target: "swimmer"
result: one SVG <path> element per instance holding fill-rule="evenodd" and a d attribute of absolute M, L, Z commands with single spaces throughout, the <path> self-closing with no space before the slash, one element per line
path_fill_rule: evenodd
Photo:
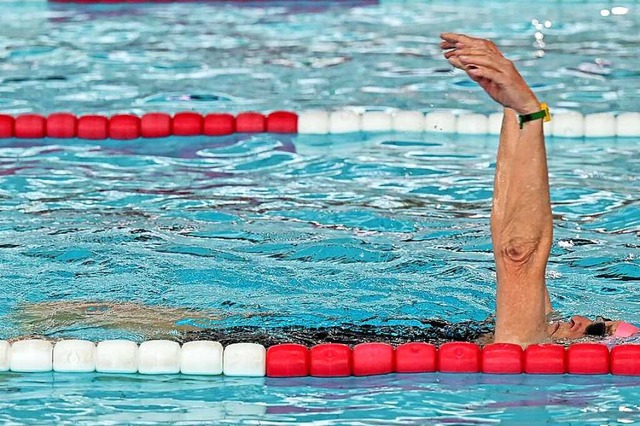
<path fill-rule="evenodd" d="M 543 124 L 546 112 L 513 63 L 503 55 L 492 41 L 460 34 L 442 33 L 441 48 L 445 51 L 444 55 L 451 65 L 463 71 L 485 91 L 490 97 L 504 108 L 504 113 L 497 156 L 491 219 L 491 230 L 497 277 L 495 334 L 494 341 L 518 344 L 524 346 L 535 343 L 576 339 L 588 336 L 628 337 L 639 332 L 638 327 L 622 321 L 614 321 L 600 317 L 592 320 L 582 316 L 574 316 L 568 321 L 546 321 L 553 311 L 545 280 L 545 271 L 551 248 L 553 230 Z"/>
<path fill-rule="evenodd" d="M 451 341 L 466 341 L 484 345 L 494 341 L 494 321 L 492 317 L 484 321 L 467 321 L 452 323 L 438 319 L 422 319 L 420 325 L 375 326 L 364 324 L 342 324 L 331 326 L 234 326 L 230 327 L 220 326 L 225 317 L 221 312 L 196 310 L 176 307 L 156 306 L 127 302 L 71 301 L 22 304 L 11 318 L 19 327 L 20 337 L 8 339 L 12 341 L 28 338 L 42 338 L 55 340 L 74 330 L 101 329 L 118 330 L 136 334 L 141 340 L 166 339 L 182 343 L 197 340 L 217 340 L 224 345 L 243 342 L 259 343 L 267 347 L 282 343 L 297 343 L 309 346 L 329 342 L 353 345 L 365 342 L 384 342 L 397 345 L 402 343 L 420 341 L 438 345 Z M 563 331 L 553 335 L 552 340 L 562 343 L 567 343 L 575 339 L 598 340 L 607 336 L 628 337 L 639 331 L 632 325 L 599 317 L 594 322 L 582 317 L 574 317 L 575 329 Z M 267 313 L 243 314 L 248 318 L 258 316 L 262 317 L 272 315 Z"/>
<path fill-rule="evenodd" d="M 453 323 L 435 319 L 422 319 L 422 325 L 375 326 L 364 324 L 342 324 L 331 326 L 235 326 L 229 327 L 221 326 L 226 316 L 218 311 L 205 311 L 174 307 L 147 305 L 129 302 L 76 301 L 61 301 L 21 304 L 9 319 L 19 326 L 20 337 L 10 339 L 11 341 L 29 338 L 42 338 L 56 340 L 69 331 L 96 329 L 120 330 L 137 335 L 141 340 L 168 339 L 182 343 L 195 340 L 212 340 L 221 342 L 225 345 L 242 342 L 253 342 L 262 344 L 266 347 L 281 343 L 297 343 L 309 346 L 330 342 L 354 345 L 365 342 L 385 342 L 395 344 L 417 341 L 440 344 L 450 341 L 472 341 L 485 344 L 493 329 L 492 318 L 482 322 L 472 321 Z M 268 312 L 242 314 L 246 318 L 271 316 Z"/>

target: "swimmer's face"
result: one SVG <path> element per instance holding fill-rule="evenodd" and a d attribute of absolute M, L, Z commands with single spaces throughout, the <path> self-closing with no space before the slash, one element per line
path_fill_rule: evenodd
<path fill-rule="evenodd" d="M 620 321 L 613 321 L 599 317 L 594 321 L 582 316 L 574 316 L 568 321 L 561 321 L 550 323 L 547 327 L 547 332 L 552 340 L 569 340 L 578 339 L 586 336 L 603 337 L 610 336 L 614 334 Z"/>

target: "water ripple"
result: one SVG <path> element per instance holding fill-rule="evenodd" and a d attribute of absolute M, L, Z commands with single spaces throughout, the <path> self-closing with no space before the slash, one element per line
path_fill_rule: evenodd
<path fill-rule="evenodd" d="M 639 97 L 628 88 L 637 86 L 637 21 L 630 14 L 602 16 L 595 3 L 578 8 L 574 4 L 546 5 L 523 4 L 512 10 L 487 3 L 481 12 L 466 4 L 449 5 L 441 1 L 379 4 L 365 1 L 363 7 L 348 1 L 345 5 L 309 7 L 284 5 L 266 9 L 210 3 L 171 5 L 141 8 L 136 5 L 122 5 L 110 10 L 97 8 L 75 8 L 62 5 L 29 6 L 29 14 L 9 6 L 0 18 L 3 29 L 0 42 L 4 83 L 1 92 L 15 102 L 25 103 L 25 108 L 15 112 L 64 110 L 85 112 L 150 111 L 161 105 L 173 111 L 182 108 L 206 111 L 217 108 L 227 110 L 332 107 L 336 105 L 386 105 L 414 109 L 451 107 L 451 101 L 460 100 L 466 108 L 486 112 L 484 93 L 455 72 L 441 58 L 436 34 L 455 27 L 498 40 L 536 90 L 544 93 L 546 102 L 593 111 L 635 109 Z M 56 93 L 43 98 L 41 90 L 31 90 L 37 82 Z M 183 100 L 172 102 L 174 92 Z M 550 23 L 536 28 L 535 22 Z M 544 46 L 535 38 L 543 36 Z"/>
<path fill-rule="evenodd" d="M 101 300 L 187 308 L 179 323 L 201 311 L 212 312 L 217 319 L 193 323 L 200 326 L 242 326 L 333 325 L 341 323 L 416 325 L 426 318 L 452 321 L 483 320 L 494 311 L 495 272 L 489 229 L 496 138 L 483 136 L 354 134 L 350 135 L 242 135 L 123 141 L 0 140 L 0 254 L 2 295 L 0 337 L 9 338 L 28 332 L 16 316 L 29 303 Z M 426 2 L 291 2 L 267 8 L 249 3 L 140 4 L 85 6 L 5 0 L 0 15 L 0 109 L 9 114 L 63 110 L 74 112 L 221 111 L 333 108 L 354 104 L 370 110 L 456 108 L 487 113 L 486 95 L 442 60 L 436 34 L 454 28 L 495 39 L 548 103 L 589 112 L 638 110 L 640 98 L 637 47 L 640 42 L 637 14 L 603 16 L 598 2 L 523 3 L 509 9 L 501 2 L 430 1 Z M 638 380 L 632 377 L 421 375 L 334 379 L 197 378 L 6 373 L 3 377 L 0 421 L 7 423 L 199 423 L 472 424 L 525 421 L 590 423 L 633 422 L 637 416 Z M 548 147 L 556 235 L 546 278 L 555 308 L 564 314 L 603 315 L 640 323 L 638 182 L 640 150 L 635 138 L 610 140 L 549 140 Z M 155 339 L 156 327 L 112 328 L 45 321 L 30 324 L 53 337 Z"/>
<path fill-rule="evenodd" d="M 49 297 L 136 300 L 152 304 L 165 300 L 156 289 L 165 288 L 174 303 L 204 310 L 230 299 L 242 300 L 244 288 L 252 293 L 254 304 L 241 309 L 246 314 L 279 312 L 279 321 L 295 323 L 313 317 L 316 322 L 375 317 L 384 322 L 402 312 L 405 318 L 439 317 L 451 320 L 482 319 L 492 311 L 495 274 L 488 230 L 495 144 L 484 137 L 425 136 L 414 140 L 373 136 L 355 141 L 351 135 L 326 137 L 338 149 L 308 150 L 308 136 L 257 135 L 238 138 L 173 138 L 146 143 L 105 141 L 100 143 L 59 140 L 52 146 L 29 141 L 7 140 L 0 145 L 0 233 L 2 262 L 13 265 L 11 274 L 1 278 L 15 304 Z M 637 179 L 624 170 L 634 170 L 638 149 L 633 143 L 593 141 L 549 141 L 553 207 L 556 215 L 556 237 L 548 277 L 556 306 L 560 311 L 629 316 L 617 306 L 637 290 L 625 285 L 639 280 L 635 250 L 640 214 L 633 194 Z M 585 300 L 583 293 L 609 298 Z M 385 294 L 385 305 L 370 303 Z M 139 285 L 134 289 L 120 284 L 133 281 Z M 330 290 L 317 299 L 319 288 Z M 3 333 L 15 333 L 8 323 Z M 34 282 L 33 273 L 44 278 Z"/>

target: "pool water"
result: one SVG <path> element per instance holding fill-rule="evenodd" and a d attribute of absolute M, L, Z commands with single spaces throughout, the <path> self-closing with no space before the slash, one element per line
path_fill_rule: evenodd
<path fill-rule="evenodd" d="M 483 320 L 493 312 L 494 273 L 489 228 L 495 137 L 456 137 L 448 135 L 389 134 L 385 135 L 308 136 L 242 135 L 223 138 L 176 138 L 148 141 L 2 141 L 1 150 L 2 262 L 12 266 L 2 274 L 3 288 L 8 289 L 5 314 L 25 303 L 84 299 L 140 303 L 199 309 L 225 316 L 214 325 L 330 325 L 342 322 L 416 325 L 420 319 Z M 639 269 L 635 249 L 640 218 L 636 194 L 638 146 L 637 141 L 550 140 L 549 147 L 552 193 L 556 223 L 555 242 L 547 279 L 558 310 L 567 314 L 578 312 L 640 321 L 635 295 Z M 32 329 L 55 336 L 106 338 L 115 335 L 111 328 Z M 27 332 L 10 319 L 2 324 L 2 334 L 12 337 Z"/>
<path fill-rule="evenodd" d="M 482 321 L 493 312 L 494 273 L 489 231 L 489 217 L 496 142 L 495 136 L 383 133 L 318 136 L 262 134 L 124 141 L 51 140 L 0 140 L 0 234 L 1 338 L 31 334 L 89 339 L 124 338 L 139 340 L 171 334 L 175 318 L 154 317 L 142 326 L 107 327 L 73 318 L 25 320 L 24 309 L 45 302 L 95 300 L 183 308 L 180 324 L 206 327 L 362 324 L 415 326 L 425 319 Z M 466 2 L 385 2 L 357 7 L 282 5 L 267 8 L 227 3 L 108 6 L 63 6 L 31 1 L 2 3 L 0 41 L 0 107 L 3 113 L 70 111 L 74 112 L 219 111 L 360 107 L 420 109 L 447 108 L 486 112 L 496 110 L 481 93 L 439 58 L 437 33 L 451 29 L 490 36 L 512 54 L 540 95 L 553 106 L 583 111 L 639 111 L 638 2 L 627 2 L 628 12 L 614 15 L 608 2 L 544 2 L 540 5 L 488 3 L 480 10 Z M 429 374 L 337 379 L 257 379 L 253 378 L 2 373 L 0 420 L 9 423 L 147 423 L 156 421 L 206 423 L 448 424 L 512 422 L 598 424 L 638 422 L 639 379 L 623 377 L 556 377 Z M 640 323 L 638 236 L 640 229 L 640 145 L 635 138 L 620 139 L 549 139 L 548 152 L 556 235 L 546 278 L 556 309 L 563 314 L 603 315 Z M 536 32 L 543 33 L 545 45 L 535 44 Z"/>
<path fill-rule="evenodd" d="M 636 48 L 640 42 L 638 0 L 612 1 L 544 0 L 535 2 L 515 1 L 505 7 L 503 2 L 484 1 L 481 8 L 472 0 L 391 0 L 242 2 L 102 5 L 88 6 L 48 3 L 43 0 L 2 1 L 0 56 L 3 62 L 0 104 L 4 112 L 56 111 L 112 113 L 116 112 L 179 111 L 187 109 L 236 111 L 284 109 L 334 108 L 347 105 L 412 109 L 457 108 L 489 113 L 499 109 L 487 101 L 486 95 L 461 73 L 452 73 L 440 52 L 438 34 L 446 30 L 488 36 L 508 53 L 540 96 L 554 108 L 569 108 L 587 112 L 627 110 L 637 111 L 640 100 L 640 74 Z"/>
<path fill-rule="evenodd" d="M 274 379 L 256 378 L 100 375 L 86 374 L 79 375 L 55 373 L 43 374 L 12 375 L 5 378 L 0 421 L 16 424 L 154 424 L 159 422 L 177 424 L 326 424 L 330 425 L 361 424 L 441 425 L 512 424 L 634 424 L 638 421 L 638 401 L 640 381 L 637 377 L 607 376 L 543 376 L 527 375 L 511 376 L 436 374 L 396 375 L 324 379 L 318 378 Z"/>

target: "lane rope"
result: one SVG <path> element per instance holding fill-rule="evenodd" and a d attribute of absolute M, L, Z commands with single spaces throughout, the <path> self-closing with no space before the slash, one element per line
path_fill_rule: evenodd
<path fill-rule="evenodd" d="M 225 347 L 217 341 L 192 341 L 182 344 L 168 340 L 151 340 L 140 343 L 126 340 L 108 340 L 97 343 L 85 340 L 61 340 L 55 343 L 42 339 L 31 339 L 12 342 L 0 341 L 0 371 L 26 372 L 75 372 L 208 375 L 259 377 L 328 377 L 365 376 L 396 373 L 431 373 L 548 374 L 588 374 L 640 375 L 640 344 L 621 344 L 609 348 L 601 343 L 573 343 L 567 347 L 557 344 L 542 344 L 530 345 L 524 350 L 517 344 L 495 343 L 482 346 L 467 342 L 448 342 L 438 346 L 423 342 L 409 342 L 395 346 L 387 343 L 369 342 L 351 346 L 339 343 L 323 343 L 310 347 L 293 343 L 276 344 L 268 348 L 258 343 L 233 343 Z"/>
<path fill-rule="evenodd" d="M 451 110 L 441 110 L 428 112 L 400 110 L 388 111 L 359 111 L 356 107 L 333 111 L 311 110 L 298 113 L 289 111 L 276 111 L 265 113 L 250 111 L 234 115 L 222 112 L 211 113 L 181 112 L 173 114 L 154 112 L 139 116 L 131 114 L 117 114 L 110 116 L 91 114 L 78 116 L 70 113 L 58 112 L 47 115 L 33 114 L 10 115 L 0 114 L 0 138 L 23 138 L 30 139 L 53 138 L 74 138 L 94 140 L 113 139 L 124 140 L 142 138 L 157 138 L 175 136 L 218 136 L 240 133 L 336 134 L 359 132 L 432 132 L 473 135 L 499 135 L 503 116 L 501 112 L 488 115 L 473 113 L 461 113 Z M 553 113 L 553 120 L 544 124 L 546 135 L 562 138 L 585 138 L 640 137 L 640 112 L 603 113 L 583 114 L 573 111 L 560 111 Z"/>

